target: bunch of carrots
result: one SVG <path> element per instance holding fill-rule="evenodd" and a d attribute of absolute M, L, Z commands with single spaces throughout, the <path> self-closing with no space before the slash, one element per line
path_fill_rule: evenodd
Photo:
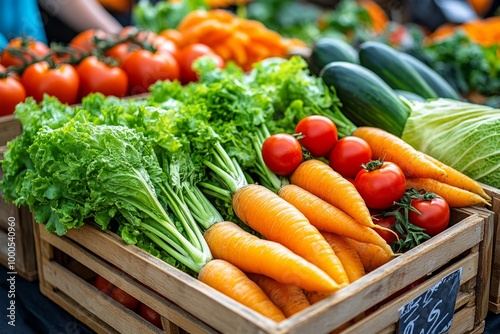
<path fill-rule="evenodd" d="M 307 308 L 390 261 L 397 255 L 375 229 L 386 229 L 373 223 L 369 209 L 353 184 L 319 159 L 310 159 L 302 162 L 290 176 L 290 184 L 285 185 L 276 193 L 258 184 L 245 185 L 236 190 L 232 197 L 232 205 L 237 216 L 252 229 L 258 232 L 262 238 L 248 232 L 235 223 L 226 221 L 213 224 L 204 234 L 214 258 L 200 272 L 198 278 L 203 282 L 254 310 L 276 321 L 280 321 Z M 434 192 L 449 202 L 451 207 L 478 205 L 489 205 L 490 199 L 478 183 L 450 167 L 416 150 L 399 138 L 381 129 L 369 127 L 360 127 L 352 134 L 368 142 L 376 158 L 382 157 L 399 165 L 408 177 L 408 187 L 421 188 Z"/>
<path fill-rule="evenodd" d="M 263 24 L 258 21 L 240 18 L 228 11 L 221 9 L 213 9 L 208 11 L 200 10 L 193 11 L 186 15 L 176 28 L 181 33 L 182 46 L 198 43 L 207 45 L 226 61 L 233 61 L 245 70 L 250 70 L 252 64 L 266 58 L 275 57 L 285 57 L 290 53 L 293 48 L 306 46 L 303 42 L 297 39 L 283 37 L 278 33 L 267 28 Z"/>

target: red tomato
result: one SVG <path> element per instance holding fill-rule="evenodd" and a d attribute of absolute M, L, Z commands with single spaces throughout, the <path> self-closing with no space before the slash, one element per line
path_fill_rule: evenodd
<path fill-rule="evenodd" d="M 330 153 L 328 158 L 330 166 L 336 171 L 344 177 L 355 178 L 357 174 L 362 168 L 362 164 L 368 163 L 372 158 L 372 150 L 366 141 L 358 137 L 350 136 L 346 136 L 337 141 Z"/>
<path fill-rule="evenodd" d="M 110 282 L 100 275 L 95 278 L 93 285 L 99 290 L 107 295 L 111 295 L 111 293 L 115 286 Z"/>
<path fill-rule="evenodd" d="M 100 60 L 95 56 L 90 56 L 82 60 L 76 69 L 80 78 L 81 96 L 85 96 L 93 92 L 99 92 L 107 96 L 111 95 L 118 97 L 122 97 L 126 95 L 128 88 L 128 78 L 124 70 L 119 67 L 112 66 Z"/>
<path fill-rule="evenodd" d="M 181 82 L 185 84 L 198 81 L 198 75 L 193 71 L 192 66 L 195 60 L 203 56 L 207 56 L 214 60 L 218 68 L 224 68 L 225 64 L 224 60 L 212 50 L 209 46 L 202 44 L 191 44 L 180 49 L 177 54 L 177 60 L 178 60 L 181 72 Z"/>
<path fill-rule="evenodd" d="M 318 115 L 311 115 L 300 120 L 296 126 L 295 133 L 303 136 L 304 137 L 299 139 L 300 144 L 305 148 L 315 157 L 324 157 L 332 150 L 338 139 L 338 131 L 334 122 L 330 119 L 324 116 Z"/>
<path fill-rule="evenodd" d="M 163 325 L 162 327 L 161 317 L 159 313 L 152 309 L 148 306 L 146 304 L 140 303 L 137 310 L 138 314 L 142 316 L 145 319 L 157 327 L 161 329 L 162 329 Z"/>
<path fill-rule="evenodd" d="M 123 42 L 123 43 L 116 44 L 116 45 L 106 50 L 104 54 L 108 57 L 114 58 L 114 59 L 118 60 L 120 64 L 122 64 L 126 58 L 131 52 L 140 48 L 141 47 L 136 44 L 127 42 Z"/>
<path fill-rule="evenodd" d="M 19 80 L 15 76 L 11 76 L 3 72 L 6 69 L 0 64 L 0 116 L 12 114 L 15 110 L 16 105 L 24 101 L 26 97 L 26 92 L 24 87 Z"/>
<path fill-rule="evenodd" d="M 378 216 L 373 218 L 373 222 L 378 225 L 390 229 L 396 222 L 396 218 L 393 216 L 384 217 L 382 216 Z M 395 234 L 390 232 L 386 230 L 378 229 L 373 229 L 389 244 L 393 242 L 398 240 Z"/>
<path fill-rule="evenodd" d="M 412 199 L 411 204 L 414 208 L 420 212 L 420 214 L 410 210 L 408 218 L 409 222 L 424 229 L 429 236 L 434 236 L 445 230 L 449 223 L 450 215 L 450 209 L 448 204 L 442 197 L 434 197 L 429 200 L 423 199 Z"/>
<path fill-rule="evenodd" d="M 10 40 L 6 47 L 3 51 L 1 55 L 1 59 L 0 63 L 5 67 L 14 66 L 22 66 L 26 64 L 34 61 L 34 59 L 40 59 L 47 55 L 50 51 L 49 47 L 42 42 L 31 39 L 29 39 L 18 37 Z M 6 49 L 14 49 L 20 53 L 18 54 L 13 54 Z"/>
<path fill-rule="evenodd" d="M 81 32 L 74 37 L 72 39 L 68 44 L 77 50 L 87 52 L 94 50 L 96 47 L 95 43 L 97 39 L 103 39 L 109 36 L 105 31 L 98 29 L 88 29 Z"/>
<path fill-rule="evenodd" d="M 158 35 L 166 38 L 170 40 L 175 43 L 178 47 L 181 47 L 182 45 L 183 36 L 181 32 L 179 30 L 175 29 L 166 29 L 159 32 Z"/>
<path fill-rule="evenodd" d="M 265 140 L 262 146 L 262 156 L 266 165 L 270 170 L 279 175 L 289 175 L 301 164 L 303 156 L 301 145 L 295 137 L 289 134 L 282 133 L 278 134 L 273 134 Z"/>
<path fill-rule="evenodd" d="M 155 49 L 156 47 L 156 52 L 160 53 L 164 53 L 165 52 L 169 53 L 175 57 L 178 51 L 179 51 L 177 45 L 172 41 L 162 36 L 157 36 L 154 40 L 152 44 Z"/>
<path fill-rule="evenodd" d="M 28 96 L 33 96 L 34 99 L 39 102 L 42 100 L 45 93 L 49 95 L 57 97 L 62 103 L 72 104 L 76 103 L 78 99 L 79 87 L 79 77 L 77 71 L 72 65 L 66 64 L 60 64 L 55 67 L 51 67 L 48 62 L 43 61 L 28 66 L 21 76 L 21 81 L 25 88 Z"/>
<path fill-rule="evenodd" d="M 129 94 L 132 95 L 148 92 L 149 87 L 157 81 L 162 80 L 169 80 L 173 81 L 179 78 L 179 66 L 174 56 L 168 53 L 154 53 L 141 49 L 132 52 L 125 60 L 122 66 L 126 73 L 129 79 Z"/>
<path fill-rule="evenodd" d="M 372 160 L 356 175 L 355 182 L 355 186 L 358 191 L 365 202 L 368 208 L 381 210 L 389 208 L 405 194 L 406 188 L 406 179 L 402 170 L 395 163 L 377 160 Z"/>
<path fill-rule="evenodd" d="M 123 290 L 118 287 L 116 287 L 112 290 L 111 295 L 111 297 L 124 306 L 132 310 L 135 310 L 138 306 L 140 301 Z"/>

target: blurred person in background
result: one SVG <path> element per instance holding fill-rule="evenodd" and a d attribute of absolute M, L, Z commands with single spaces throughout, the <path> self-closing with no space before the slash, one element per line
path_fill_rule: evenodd
<path fill-rule="evenodd" d="M 119 32 L 123 25 L 97 0 L 0 0 L 0 49 L 5 47 L 8 41 L 16 37 L 27 36 L 45 43 L 51 42 L 54 38 L 48 38 L 48 32 L 47 27 L 50 26 L 51 22 L 56 20 L 62 23 L 76 33 L 88 29 L 93 28 L 100 29 L 106 32 L 113 33 Z M 65 34 L 64 27 L 55 32 Z"/>

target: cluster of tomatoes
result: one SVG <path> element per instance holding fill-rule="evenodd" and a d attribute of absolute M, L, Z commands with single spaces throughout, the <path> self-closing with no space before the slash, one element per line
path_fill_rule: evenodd
<path fill-rule="evenodd" d="M 92 284 L 100 291 L 109 296 L 121 304 L 125 307 L 131 310 L 136 312 L 145 319 L 157 327 L 162 329 L 161 316 L 154 310 L 145 304 L 142 303 L 137 299 L 120 288 L 116 286 L 107 280 L 103 277 L 99 275 L 95 279 Z"/>
<path fill-rule="evenodd" d="M 372 213 L 374 223 L 393 230 L 395 233 L 380 229 L 375 230 L 390 244 L 398 242 L 400 238 L 428 238 L 441 232 L 448 226 L 450 215 L 449 205 L 444 199 L 424 190 L 407 189 L 406 176 L 399 166 L 392 162 L 381 160 L 381 157 L 373 157 L 371 148 L 365 140 L 354 136 L 346 136 L 339 139 L 336 124 L 328 118 L 317 114 L 306 117 L 298 122 L 293 135 L 284 133 L 274 134 L 265 140 L 262 146 L 262 157 L 267 167 L 276 174 L 285 176 L 293 173 L 303 160 L 309 158 L 323 159 L 337 172 L 354 185 Z M 403 248 L 408 249 L 417 245 L 405 244 Z M 407 242 L 401 239 L 401 243 Z"/>
<path fill-rule="evenodd" d="M 147 92 L 151 84 L 159 80 L 178 80 L 184 84 L 197 80 L 197 75 L 192 69 L 192 62 L 202 56 L 207 56 L 213 59 L 219 68 L 226 66 L 224 60 L 205 44 L 182 45 L 179 31 L 170 29 L 158 34 L 133 27 L 124 27 L 120 33 L 111 35 L 99 30 L 89 29 L 75 36 L 68 45 L 54 45 L 50 47 L 39 41 L 20 37 L 11 40 L 0 56 L 0 115 L 11 114 L 18 103 L 23 102 L 27 96 L 31 96 L 37 101 L 42 101 L 44 93 L 56 97 L 62 102 L 69 104 L 78 103 L 83 97 L 93 92 L 120 97 L 139 94 Z"/>

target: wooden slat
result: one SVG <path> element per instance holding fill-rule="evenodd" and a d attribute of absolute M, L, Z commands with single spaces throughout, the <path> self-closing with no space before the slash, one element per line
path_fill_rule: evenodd
<path fill-rule="evenodd" d="M 493 253 L 491 269 L 491 276 L 489 298 L 490 303 L 489 310 L 494 313 L 500 313 L 500 308 L 496 304 L 500 304 L 500 227 L 499 229 L 500 221 L 500 189 L 482 184 L 485 191 L 492 199 L 492 205 L 488 208 L 495 213 L 494 222 Z"/>
<path fill-rule="evenodd" d="M 0 116 L 0 146 L 4 146 L 7 142 L 16 137 L 22 132 L 22 127 L 20 122 L 12 115 L 5 116 Z"/>

